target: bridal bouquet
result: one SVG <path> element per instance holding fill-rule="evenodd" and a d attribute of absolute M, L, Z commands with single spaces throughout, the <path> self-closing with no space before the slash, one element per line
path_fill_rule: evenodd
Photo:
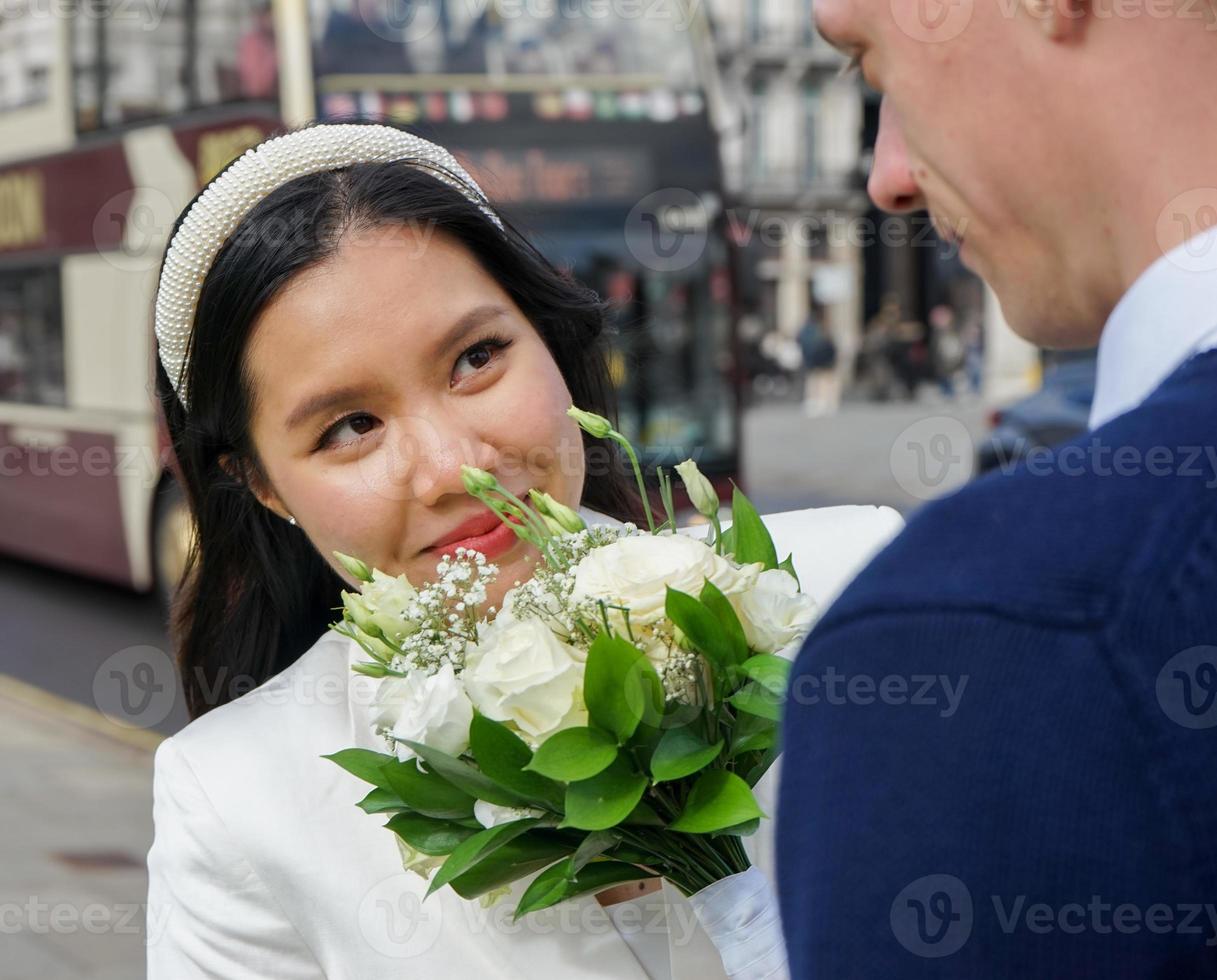
<path fill-rule="evenodd" d="M 810 628 L 816 605 L 800 590 L 790 557 L 779 563 L 771 537 L 750 501 L 736 488 L 728 530 L 721 529 L 718 497 L 692 460 L 675 467 L 697 509 L 709 519 L 705 541 L 676 530 L 670 478 L 660 469 L 660 487 L 667 520 L 658 526 L 647 505 L 647 526 L 586 526 L 577 513 L 535 490 L 526 505 L 485 472 L 466 467 L 464 486 L 542 554 L 535 576 L 509 590 L 500 609 L 482 609 L 497 569 L 479 553 L 460 549 L 438 563 L 436 582 L 419 588 L 343 554 L 337 557 L 362 584 L 359 594 L 343 593 L 343 615 L 332 627 L 355 640 L 369 657 L 353 669 L 378 679 L 373 720 L 386 751 L 350 749 L 326 756 L 373 787 L 358 805 L 369 814 L 387 814 L 407 867 L 430 878 L 427 895 L 448 885 L 464 899 L 495 897 L 517 880 L 535 874 L 513 911 L 517 918 L 587 892 L 660 875 L 689 896 L 750 866 L 741 841 L 764 817 L 752 789 L 774 760 L 790 655 Z M 588 433 L 622 444 L 642 482 L 634 449 L 604 418 L 572 408 L 570 413 Z"/>

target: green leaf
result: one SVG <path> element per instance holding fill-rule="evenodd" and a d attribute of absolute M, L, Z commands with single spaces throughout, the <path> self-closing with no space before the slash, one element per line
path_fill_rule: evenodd
<path fill-rule="evenodd" d="M 775 743 L 777 738 L 777 726 L 775 722 L 757 715 L 740 712 L 732 728 L 728 757 L 733 758 L 745 752 L 767 749 Z"/>
<path fill-rule="evenodd" d="M 721 753 L 724 744 L 721 739 L 712 745 L 708 744 L 689 727 L 668 730 L 661 740 L 651 760 L 651 772 L 656 783 L 679 779 L 704 769 Z"/>
<path fill-rule="evenodd" d="M 744 778 L 750 786 L 755 786 L 769 769 L 780 753 L 780 745 L 776 738 L 774 743 L 755 766 L 745 774 Z"/>
<path fill-rule="evenodd" d="M 765 569 L 777 568 L 778 564 L 775 546 L 768 531 L 755 508 L 737 486 L 733 488 L 731 532 L 734 532 L 734 556 L 736 561 L 742 564 L 762 562 Z"/>
<path fill-rule="evenodd" d="M 717 837 L 724 836 L 745 837 L 750 836 L 758 830 L 760 825 L 760 818 L 753 819 L 718 831 L 711 832 L 710 837 Z"/>
<path fill-rule="evenodd" d="M 601 772 L 611 764 L 618 754 L 618 746 L 613 737 L 598 729 L 587 727 L 574 727 L 559 731 L 548 738 L 537 749 L 528 768 L 533 771 L 554 780 L 569 783 L 589 778 Z"/>
<path fill-rule="evenodd" d="M 433 772 L 424 772 L 418 769 L 414 761 L 400 762 L 395 760 L 381 767 L 390 787 L 407 806 L 422 814 L 439 819 L 453 819 L 472 816 L 475 799 Z"/>
<path fill-rule="evenodd" d="M 692 646 L 707 657 L 717 672 L 724 676 L 737 664 L 737 650 L 725 633 L 716 615 L 698 599 L 668 586 L 666 590 L 665 609 L 666 615 L 685 635 Z"/>
<path fill-rule="evenodd" d="M 618 845 L 619 841 L 616 835 L 607 831 L 597 831 L 589 834 L 579 846 L 569 860 L 570 866 L 570 875 L 575 875 L 589 862 L 600 855 Z"/>
<path fill-rule="evenodd" d="M 364 781 L 385 789 L 389 788 L 381 769 L 386 763 L 394 763 L 398 761 L 394 756 L 365 749 L 349 748 L 321 757 L 334 762 L 342 768 Z"/>
<path fill-rule="evenodd" d="M 732 648 L 732 663 L 741 663 L 748 658 L 749 649 L 745 633 L 737 614 L 727 598 L 708 578 L 704 583 L 700 596 L 701 602 L 713 613 L 724 633 L 725 638 Z"/>
<path fill-rule="evenodd" d="M 622 823 L 633 825 L 656 827 L 661 827 L 665 826 L 664 822 L 654 810 L 646 802 L 639 802 L 637 806 L 633 809 Z"/>
<path fill-rule="evenodd" d="M 476 864 L 515 838 L 542 824 L 542 820 L 535 818 L 524 818 L 495 826 L 473 834 L 458 845 L 432 878 L 427 891 L 427 896 L 472 868 Z"/>
<path fill-rule="evenodd" d="M 434 856 L 451 854 L 458 846 L 477 832 L 449 821 L 439 820 L 416 813 L 407 812 L 399 814 L 388 821 L 385 826 L 417 851 Z"/>
<path fill-rule="evenodd" d="M 406 808 L 404 803 L 393 790 L 376 787 L 371 790 L 357 805 L 368 814 L 374 814 L 400 811 Z"/>
<path fill-rule="evenodd" d="M 614 735 L 621 744 L 633 734 L 644 715 L 659 717 L 663 709 L 663 690 L 657 674 L 645 654 L 623 638 L 607 633 L 600 633 L 590 646 L 584 674 L 584 700 L 593 724 Z"/>
<path fill-rule="evenodd" d="M 468 763 L 422 743 L 406 740 L 400 740 L 421 758 L 433 772 L 474 798 L 499 805 L 516 807 L 529 802 L 525 797 L 501 787 L 487 775 Z"/>
<path fill-rule="evenodd" d="M 551 864 L 555 859 L 571 854 L 572 844 L 560 836 L 534 830 L 525 835 L 509 841 L 481 859 L 467 871 L 455 878 L 451 883 L 453 890 L 461 897 L 468 900 L 527 876 Z"/>
<path fill-rule="evenodd" d="M 640 801 L 648 782 L 645 776 L 635 773 L 620 755 L 607 769 L 591 778 L 571 783 L 567 788 L 565 804 L 565 818 L 559 826 L 595 831 L 604 830 L 622 823 L 632 812 Z"/>
<path fill-rule="evenodd" d="M 795 579 L 796 585 L 801 592 L 801 584 L 796 570 L 793 563 L 793 555 L 789 554 L 778 566 L 782 570 L 786 571 Z"/>
<path fill-rule="evenodd" d="M 684 809 L 680 815 L 668 828 L 674 831 L 706 834 L 767 816 L 760 809 L 748 784 L 739 775 L 719 769 L 705 772 L 700 776 L 690 792 Z"/>
<path fill-rule="evenodd" d="M 597 861 L 589 864 L 572 879 L 568 876 L 570 859 L 557 864 L 538 875 L 523 895 L 513 917 L 513 922 L 529 913 L 546 908 L 573 897 L 620 883 L 657 877 L 628 863 L 613 861 Z"/>
<path fill-rule="evenodd" d="M 504 725 L 475 712 L 470 731 L 470 750 L 483 774 L 510 791 L 555 810 L 561 809 L 564 793 L 563 788 L 544 776 L 532 771 L 533 752 L 525 742 Z"/>
<path fill-rule="evenodd" d="M 788 659 L 771 654 L 759 654 L 749 658 L 742 666 L 742 672 L 748 677 L 757 682 L 771 693 L 784 700 L 792 664 Z"/>
<path fill-rule="evenodd" d="M 727 699 L 733 705 L 741 711 L 760 716 L 776 722 L 781 720 L 784 697 L 773 694 L 762 685 L 754 681 L 749 683 Z"/>

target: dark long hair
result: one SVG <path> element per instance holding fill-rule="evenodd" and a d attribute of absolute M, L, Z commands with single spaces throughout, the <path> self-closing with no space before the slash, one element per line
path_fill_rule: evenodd
<path fill-rule="evenodd" d="M 546 343 L 577 406 L 615 419 L 616 407 L 603 350 L 606 310 L 598 296 L 555 269 L 507 220 L 502 231 L 467 196 L 418 166 L 397 160 L 305 175 L 278 188 L 253 207 L 216 256 L 201 289 L 185 375 L 191 409 L 184 410 L 158 358 L 155 386 L 196 530 L 169 620 L 191 718 L 233 699 L 292 664 L 336 619 L 344 582 L 300 532 L 263 506 L 251 490 L 266 478 L 250 436 L 251 387 L 243 355 L 254 323 L 269 301 L 296 275 L 334 255 L 346 231 L 410 222 L 445 232 L 467 249 L 512 298 Z M 639 500 L 612 444 L 583 435 L 587 469 L 582 504 L 623 520 L 640 520 Z"/>

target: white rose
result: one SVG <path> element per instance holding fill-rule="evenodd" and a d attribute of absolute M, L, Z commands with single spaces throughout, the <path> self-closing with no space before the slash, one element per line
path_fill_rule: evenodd
<path fill-rule="evenodd" d="M 480 712 L 493 720 L 512 723 L 534 747 L 557 730 L 586 724 L 588 718 L 582 697 L 583 666 L 576 657 L 576 651 L 557 637 L 538 619 L 515 620 L 498 619 L 481 633 L 477 647 L 468 655 L 462 677 L 470 699 Z"/>
<path fill-rule="evenodd" d="M 770 569 L 762 572 L 752 588 L 732 596 L 730 601 L 740 619 L 749 645 L 760 652 L 773 653 L 800 641 L 810 629 L 815 617 L 817 607 L 814 599 L 809 595 L 799 592 L 794 577 L 782 569 Z"/>
<path fill-rule="evenodd" d="M 524 807 L 511 807 L 493 804 L 479 799 L 474 803 L 474 816 L 483 827 L 488 829 L 503 824 L 530 817 L 540 817 L 544 813 L 540 810 Z"/>
<path fill-rule="evenodd" d="M 626 536 L 592 551 L 575 566 L 573 597 L 577 600 L 604 598 L 628 607 L 630 626 L 648 626 L 665 618 L 666 586 L 697 597 L 707 579 L 728 596 L 749 589 L 755 582 L 763 565 L 758 563 L 738 567 L 695 538 L 678 534 Z M 609 618 L 616 632 L 625 635 L 624 616 L 615 610 L 609 610 Z"/>
<path fill-rule="evenodd" d="M 394 739 L 404 739 L 422 743 L 454 756 L 462 754 L 469 747 L 469 731 L 473 716 L 473 706 L 451 664 L 446 664 L 430 676 L 415 670 L 403 678 L 393 678 L 382 683 L 377 690 L 374 721 L 378 727 L 390 730 Z M 400 742 L 394 742 L 398 758 L 404 761 L 417 757 L 414 751 Z"/>

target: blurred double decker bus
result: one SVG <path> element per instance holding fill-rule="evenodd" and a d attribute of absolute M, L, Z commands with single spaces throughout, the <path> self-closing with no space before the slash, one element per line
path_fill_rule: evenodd
<path fill-rule="evenodd" d="M 445 144 L 470 168 L 497 206 L 531 235 L 542 251 L 613 303 L 612 366 L 624 428 L 653 465 L 693 456 L 723 484 L 738 470 L 739 422 L 733 369 L 732 254 L 724 228 L 706 24 L 688 0 L 272 0 L 92 0 L 71 6 L 51 0 L 12 0 L 0 26 L 0 552 L 167 596 L 179 577 L 190 528 L 153 398 L 154 349 L 151 314 L 159 261 L 176 215 L 230 160 L 270 135 L 310 120 L 383 119 Z"/>

